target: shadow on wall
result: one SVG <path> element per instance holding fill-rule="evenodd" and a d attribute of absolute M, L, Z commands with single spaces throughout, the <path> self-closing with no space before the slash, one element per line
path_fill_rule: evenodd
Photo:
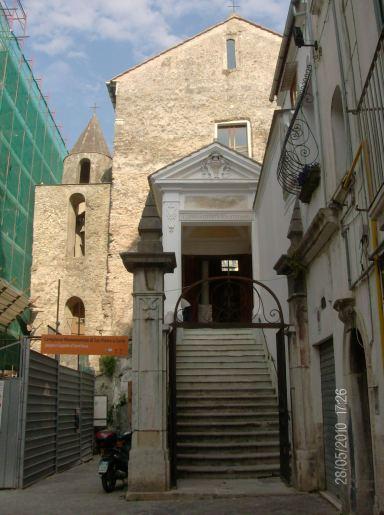
<path fill-rule="evenodd" d="M 108 168 L 103 174 L 101 178 L 101 183 L 112 183 L 112 167 Z"/>

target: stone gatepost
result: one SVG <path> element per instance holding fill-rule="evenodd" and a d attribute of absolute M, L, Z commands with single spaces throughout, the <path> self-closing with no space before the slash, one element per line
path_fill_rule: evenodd
<path fill-rule="evenodd" d="M 289 353 L 290 380 L 292 411 L 292 433 L 293 447 L 292 451 L 293 477 L 293 486 L 302 491 L 310 491 L 317 490 L 322 487 L 322 477 L 324 477 L 323 462 L 321 458 L 322 452 L 322 434 L 320 428 L 314 423 L 313 408 L 311 366 L 311 351 L 308 330 L 306 282 L 304 269 L 295 256 L 295 252 L 301 240 L 303 233 L 299 204 L 297 200 L 293 213 L 287 237 L 292 242 L 287 255 L 282 255 L 274 267 L 278 274 L 287 276 L 288 288 L 289 320 L 294 329 L 290 332 Z"/>
<path fill-rule="evenodd" d="M 172 273 L 176 265 L 174 253 L 164 253 L 161 241 L 161 223 L 151 193 L 149 193 L 139 226 L 140 239 L 137 252 L 126 252 L 121 254 L 124 265 L 129 272 L 134 274 L 133 289 L 132 375 L 132 446 L 129 459 L 128 482 L 128 495 L 132 492 L 152 492 L 168 490 L 170 482 L 170 472 L 167 442 L 167 370 L 166 347 L 163 335 L 164 273 Z"/>

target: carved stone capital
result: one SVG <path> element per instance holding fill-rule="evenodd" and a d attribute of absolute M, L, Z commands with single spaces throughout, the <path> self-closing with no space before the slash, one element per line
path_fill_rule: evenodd
<path fill-rule="evenodd" d="M 345 325 L 349 327 L 353 327 L 355 322 L 355 315 L 356 315 L 354 307 L 355 307 L 355 299 L 351 297 L 345 298 L 338 299 L 334 302 L 333 307 L 338 313 L 339 318 Z"/>

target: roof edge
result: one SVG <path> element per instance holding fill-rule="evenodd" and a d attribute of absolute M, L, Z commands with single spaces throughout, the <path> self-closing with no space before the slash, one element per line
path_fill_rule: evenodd
<path fill-rule="evenodd" d="M 235 13 L 235 14 L 224 20 L 223 21 L 211 26 L 196 34 L 156 54 L 113 77 L 107 83 L 107 87 L 109 88 L 111 83 L 112 83 L 124 75 L 136 69 L 161 56 L 173 50 L 218 27 L 226 23 L 232 19 L 237 19 L 244 22 L 249 24 L 257 28 L 277 36 L 282 37 L 282 34 L 258 24 L 240 16 L 239 14 Z"/>
<path fill-rule="evenodd" d="M 284 65 L 288 51 L 292 30 L 295 18 L 294 12 L 294 8 L 297 0 L 291 0 L 284 29 L 282 42 L 280 48 L 275 70 L 274 76 L 269 99 L 272 103 L 276 95 L 277 95 L 280 84 L 283 71 Z"/>
<path fill-rule="evenodd" d="M 96 154 L 100 155 L 113 159 L 113 156 L 110 154 L 112 153 L 106 154 L 102 152 L 96 151 L 93 152 L 89 151 L 87 152 L 73 152 L 69 153 L 64 157 L 63 161 L 66 160 L 69 156 L 83 154 Z"/>

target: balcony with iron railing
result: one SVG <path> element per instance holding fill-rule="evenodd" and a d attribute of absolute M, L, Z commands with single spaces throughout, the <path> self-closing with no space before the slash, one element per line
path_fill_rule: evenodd
<path fill-rule="evenodd" d="M 368 175 L 368 194 L 371 214 L 375 218 L 383 212 L 384 208 L 384 140 L 383 136 L 384 132 L 384 28 L 378 42 L 376 49 L 362 92 L 357 108 L 354 112 L 358 117 L 362 134 L 362 138 L 366 145 L 368 152 L 369 166 L 370 172 Z"/>
<path fill-rule="evenodd" d="M 302 83 L 294 111 L 283 142 L 282 148 L 277 170 L 277 178 L 284 191 L 298 196 L 302 202 L 309 203 L 313 192 L 320 182 L 319 150 L 313 130 L 313 123 L 311 119 L 313 108 L 313 98 L 310 92 L 312 67 L 308 64 Z"/>

